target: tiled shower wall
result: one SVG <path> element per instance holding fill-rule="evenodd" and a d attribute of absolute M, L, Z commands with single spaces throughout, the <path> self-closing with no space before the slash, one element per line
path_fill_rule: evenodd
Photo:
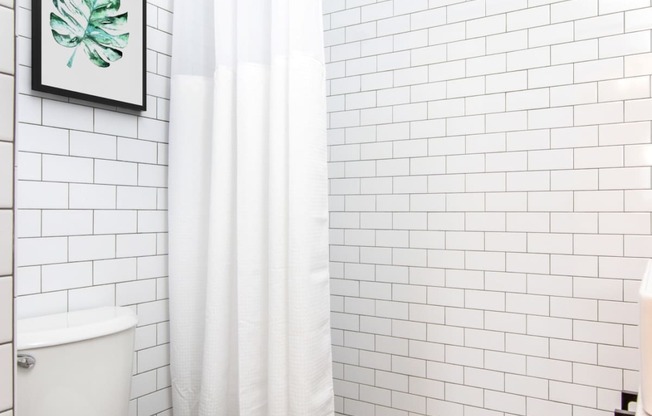
<path fill-rule="evenodd" d="M 648 257 L 652 256 L 651 218 L 652 104 L 650 97 L 652 7 L 650 0 L 324 0 L 328 65 L 333 339 L 337 413 L 355 416 L 500 416 L 608 416 L 618 407 L 620 390 L 638 390 L 637 289 Z"/>
<path fill-rule="evenodd" d="M 14 390 L 13 387 L 14 379 L 13 308 L 13 235 L 13 214 L 14 128 L 14 69 L 15 65 L 14 52 L 15 39 L 14 22 L 14 0 L 0 0 L 0 416 L 12 416 Z"/>
<path fill-rule="evenodd" d="M 31 0 L 17 0 L 17 67 L 16 206 L 17 318 L 110 305 L 131 306 L 138 314 L 131 410 L 132 416 L 171 415 L 170 401 L 167 271 L 167 130 L 168 125 L 172 0 L 150 0 L 147 4 L 147 112 L 138 113 L 31 91 Z"/>

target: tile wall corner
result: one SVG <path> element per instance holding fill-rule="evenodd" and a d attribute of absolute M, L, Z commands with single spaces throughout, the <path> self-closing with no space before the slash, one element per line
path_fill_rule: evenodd
<path fill-rule="evenodd" d="M 14 392 L 14 352 L 13 337 L 14 333 L 13 318 L 13 260 L 14 188 L 13 184 L 14 176 L 14 152 L 15 60 L 15 17 L 13 0 L 0 0 L 0 416 L 13 416 Z"/>

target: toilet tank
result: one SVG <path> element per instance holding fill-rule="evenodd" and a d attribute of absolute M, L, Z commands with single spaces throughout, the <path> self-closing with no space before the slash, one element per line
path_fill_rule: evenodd
<path fill-rule="evenodd" d="M 648 265 L 640 287 L 639 296 L 640 324 L 639 323 L 641 364 L 640 373 L 640 394 L 639 399 L 643 404 L 643 410 L 652 416 L 652 260 Z"/>
<path fill-rule="evenodd" d="M 129 308 L 107 307 L 18 320 L 17 326 L 17 345 L 19 364 L 17 372 L 17 414 L 24 416 L 51 416 L 55 415 L 78 416 L 128 416 L 134 348 L 134 337 L 137 317 Z"/>

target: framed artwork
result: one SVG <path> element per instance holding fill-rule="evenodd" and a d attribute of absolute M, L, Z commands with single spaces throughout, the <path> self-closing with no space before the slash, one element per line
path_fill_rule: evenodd
<path fill-rule="evenodd" d="M 99 103 L 142 111 L 146 110 L 146 19 L 145 0 L 33 0 L 32 14 L 32 88 L 36 90 Z"/>

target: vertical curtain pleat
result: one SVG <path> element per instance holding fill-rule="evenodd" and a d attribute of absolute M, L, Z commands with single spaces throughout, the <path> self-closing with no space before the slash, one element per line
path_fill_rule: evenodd
<path fill-rule="evenodd" d="M 175 14 L 170 139 L 170 183 L 169 187 L 171 352 L 174 416 L 333 416 L 333 400 L 329 316 L 325 93 L 320 0 L 199 0 Z"/>
<path fill-rule="evenodd" d="M 188 299 L 193 301 L 171 302 L 171 314 L 180 325 L 175 325 L 173 329 L 175 339 L 193 339 L 194 343 L 171 343 L 171 354 L 175 359 L 175 373 L 174 394 L 181 399 L 177 401 L 177 414 L 198 415 L 198 403 L 195 399 L 200 391 L 204 372 L 202 366 L 197 364 L 197 357 L 201 357 L 206 335 L 211 335 L 205 331 L 204 320 L 197 313 L 206 307 L 205 297 L 209 264 L 205 261 L 209 234 L 205 233 L 206 219 L 209 215 L 209 193 L 205 191 L 210 187 L 210 177 L 204 173 L 209 171 L 212 163 L 210 156 L 210 142 L 204 139 L 212 134 L 210 119 L 212 115 L 211 111 L 205 112 L 204 108 L 212 108 L 212 95 L 213 85 L 211 79 L 190 79 L 178 76 L 171 90 L 176 97 L 185 97 L 171 102 L 172 115 L 187 112 L 193 113 L 195 117 L 177 117 L 175 129 L 184 132 L 184 144 L 171 142 L 170 146 L 176 160 L 193 160 L 193 164 L 171 164 L 169 173 L 172 184 L 185 184 L 183 189 L 173 193 L 169 199 L 169 221 L 172 238 L 169 242 L 169 248 L 175 259 L 168 264 L 175 299 Z"/>

